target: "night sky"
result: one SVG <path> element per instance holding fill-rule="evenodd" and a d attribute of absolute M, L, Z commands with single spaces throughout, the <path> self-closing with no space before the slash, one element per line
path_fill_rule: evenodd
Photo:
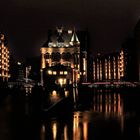
<path fill-rule="evenodd" d="M 74 27 L 78 30 L 83 30 L 88 29 L 90 34 L 91 42 L 90 49 L 94 56 L 98 52 L 110 52 L 114 51 L 119 50 L 123 41 L 132 33 L 135 26 L 140 16 L 140 0 L 5 0 L 1 0 L 0 5 L 0 16 L 1 18 L 0 23 L 0 27 L 1 31 L 6 33 L 8 38 L 10 50 L 12 54 L 16 56 L 16 58 L 23 59 L 30 56 L 35 56 L 40 54 L 40 49 L 41 47 L 47 39 L 47 30 L 50 28 L 54 28 L 57 26 L 63 25 L 63 27 L 70 28 Z"/>

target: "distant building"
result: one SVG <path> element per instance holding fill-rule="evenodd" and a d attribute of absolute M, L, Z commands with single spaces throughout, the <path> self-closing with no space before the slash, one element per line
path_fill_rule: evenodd
<path fill-rule="evenodd" d="M 33 57 L 28 57 L 26 60 L 26 71 L 30 70 L 29 75 L 28 73 L 28 78 L 29 78 L 35 81 L 36 82 L 40 82 L 41 79 L 39 78 L 41 78 L 40 75 L 41 59 L 41 56 L 37 56 Z"/>
<path fill-rule="evenodd" d="M 56 76 L 55 82 L 58 83 L 57 81 L 59 81 L 64 84 L 69 83 L 77 83 L 81 81 L 86 81 L 87 79 L 87 53 L 85 49 L 81 50 L 80 47 L 80 41 L 77 34 L 76 35 L 76 31 L 68 30 L 66 31 L 62 29 L 64 28 L 58 28 L 55 31 L 49 30 L 48 35 L 48 40 L 43 46 L 41 49 L 42 61 L 41 71 L 43 72 L 42 77 L 42 84 L 44 81 L 44 85 L 48 79 L 45 78 L 46 73 L 48 75 L 56 75 L 55 78 Z M 57 70 L 54 71 L 54 68 L 55 70 L 57 66 Z M 60 67 L 60 71 L 59 69 Z M 58 76 L 59 74 L 59 78 Z"/>
<path fill-rule="evenodd" d="M 14 59 L 11 55 L 10 58 L 10 67 L 9 71 L 10 75 L 9 82 L 12 82 L 23 81 L 25 77 L 25 67 L 24 63 L 14 60 Z"/>
<path fill-rule="evenodd" d="M 133 39 L 128 39 L 123 45 L 120 51 L 120 52 L 113 53 L 104 55 L 103 56 L 99 55 L 96 55 L 98 56 L 94 58 L 93 63 L 93 80 L 96 81 L 132 81 L 138 81 L 138 69 L 136 53 L 135 48 L 135 44 Z"/>
<path fill-rule="evenodd" d="M 95 59 L 94 57 L 93 64 L 93 80 L 96 81 L 107 81 L 116 80 L 120 80 L 120 73 L 119 69 L 120 65 L 120 60 L 119 53 L 114 53 L 110 54 L 101 56 L 99 53 L 98 55 Z"/>
<path fill-rule="evenodd" d="M 136 45 L 135 39 L 131 38 L 129 38 L 123 43 L 120 53 L 120 63 L 121 61 L 120 66 L 121 66 L 120 69 L 120 76 L 124 79 L 122 80 L 129 81 L 138 81 L 139 79 L 139 75 L 138 60 Z"/>
<path fill-rule="evenodd" d="M 138 66 L 139 78 L 139 83 L 140 81 L 140 19 L 139 19 L 134 29 L 134 37 L 136 46 L 135 50 L 136 48 L 136 54 L 138 62 Z M 133 47 L 133 49 L 134 49 L 134 48 Z"/>
<path fill-rule="evenodd" d="M 93 72 L 92 74 L 93 70 L 92 63 L 93 62 L 91 54 L 90 45 L 90 36 L 88 30 L 81 30 L 83 31 L 78 31 L 76 32 L 80 42 L 80 52 L 81 52 L 80 54 L 81 56 L 80 55 L 81 59 L 83 55 L 84 56 L 86 53 L 86 64 L 87 70 L 86 75 L 87 73 L 86 78 L 87 79 L 82 79 L 85 78 L 81 76 L 81 78 L 80 78 L 82 82 L 91 82 L 93 79 Z M 79 61 L 81 62 L 80 67 L 81 72 L 83 69 L 83 65 L 84 67 L 83 62 L 85 61 Z"/>
<path fill-rule="evenodd" d="M 0 36 L 0 81 L 4 81 L 2 82 L 7 81 L 8 81 L 9 77 L 10 77 L 9 72 L 9 50 L 7 46 L 6 45 L 8 44 L 5 44 L 5 38 L 4 34 L 1 33 Z"/>

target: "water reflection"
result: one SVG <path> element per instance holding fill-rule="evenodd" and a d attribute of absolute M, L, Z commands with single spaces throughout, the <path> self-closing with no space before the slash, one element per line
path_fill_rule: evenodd
<path fill-rule="evenodd" d="M 93 96 L 93 111 L 96 112 L 104 113 L 105 117 L 106 118 L 110 118 L 112 115 L 112 117 L 117 119 L 118 120 L 120 124 L 121 130 L 123 133 L 124 123 L 124 119 L 123 104 L 123 99 L 121 97 L 120 93 L 102 93 L 102 92 L 99 94 L 97 94 Z"/>
<path fill-rule="evenodd" d="M 65 125 L 64 128 L 64 140 L 68 140 L 68 133 L 67 135 L 68 131 L 67 125 Z"/>
<path fill-rule="evenodd" d="M 123 98 L 122 100 L 119 93 L 113 93 L 115 94 L 111 93 L 110 94 L 108 93 L 100 93 L 102 94 L 97 94 L 95 95 L 94 93 L 93 100 L 93 111 L 96 112 L 103 112 L 107 115 L 112 115 L 110 114 L 119 115 L 117 116 L 122 115 L 123 111 Z"/>
<path fill-rule="evenodd" d="M 83 107 L 77 109 L 70 115 L 64 114 L 64 117 L 60 118 L 59 117 L 55 118 L 51 118 L 51 120 L 47 120 L 46 123 L 47 130 L 51 129 L 51 134 L 50 131 L 46 131 L 46 139 L 61 140 L 84 140 L 101 139 L 102 137 L 110 139 L 116 139 L 127 138 L 130 136 L 132 136 L 136 138 L 140 136 L 139 127 L 140 123 L 137 115 L 126 110 L 127 104 L 131 104 L 125 101 L 127 101 L 126 96 L 125 96 L 120 93 L 108 92 L 101 91 L 103 92 L 93 93 L 90 95 L 83 96 L 83 94 L 81 98 L 79 93 L 77 99 L 77 93 L 74 92 L 76 99 L 76 103 L 81 105 Z M 87 108 L 81 109 L 86 105 L 89 107 Z M 90 106 L 86 104 L 84 104 L 89 102 Z M 78 99 L 82 99 L 84 97 L 84 99 L 79 101 L 78 100 Z M 44 136 L 41 140 L 43 140 Z M 125 107 L 124 105 L 125 102 Z"/>
<path fill-rule="evenodd" d="M 68 95 L 74 95 L 75 106 L 74 110 L 70 110 L 66 108 L 66 112 L 63 111 L 65 107 L 61 103 L 59 107 L 55 108 L 48 114 L 42 117 L 37 110 L 38 105 L 40 105 L 40 102 L 38 102 L 34 99 L 38 99 L 38 95 L 34 96 L 33 101 L 28 97 L 24 96 L 24 94 L 14 94 L 12 100 L 8 101 L 6 106 L 11 108 L 6 111 L 3 113 L 1 109 L 1 114 L 4 114 L 5 121 L 1 116 L 1 124 L 5 122 L 5 123 L 9 127 L 5 128 L 12 134 L 11 138 L 15 140 L 18 139 L 22 139 L 26 140 L 30 139 L 39 140 L 98 140 L 103 138 L 106 139 L 116 140 L 121 139 L 127 139 L 130 137 L 135 140 L 140 139 L 140 110 L 139 112 L 140 101 L 139 103 L 140 96 L 139 92 L 133 91 L 129 92 L 124 91 L 120 93 L 108 90 L 109 91 L 102 90 L 94 92 L 92 91 L 80 92 L 79 94 L 77 89 L 73 89 L 74 93 L 69 92 Z M 66 96 L 64 91 L 63 97 L 57 92 L 53 91 L 53 92 L 47 94 L 47 97 L 45 101 L 52 102 L 52 103 L 46 103 L 46 109 L 50 108 L 51 109 L 53 108 L 52 104 L 58 101 L 62 98 Z M 7 114 L 7 112 L 9 117 L 5 117 Z M 55 112 L 62 112 L 60 114 Z M 49 115 L 52 113 L 56 115 Z M 19 133 L 20 137 L 16 135 Z M 36 103 L 35 105 L 32 103 Z M 3 129 L 3 127 L 0 128 Z"/>
<path fill-rule="evenodd" d="M 57 125 L 56 121 L 53 121 L 52 124 L 52 128 L 53 136 L 53 140 L 56 140 L 57 134 Z"/>
<path fill-rule="evenodd" d="M 43 125 L 42 123 L 40 135 L 41 140 L 45 140 L 45 134 L 46 132 L 44 123 Z"/>
<path fill-rule="evenodd" d="M 73 119 L 73 140 L 82 140 L 80 139 L 87 140 L 88 138 L 88 129 L 89 115 L 87 112 L 81 113 L 83 112 L 74 112 Z"/>

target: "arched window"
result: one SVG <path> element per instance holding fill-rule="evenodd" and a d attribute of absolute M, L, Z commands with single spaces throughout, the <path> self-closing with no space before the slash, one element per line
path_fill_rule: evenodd
<path fill-rule="evenodd" d="M 50 56 L 48 52 L 46 54 L 46 59 L 47 59 L 51 58 L 48 56 Z"/>
<path fill-rule="evenodd" d="M 66 57 L 66 53 L 64 51 L 62 54 L 62 59 L 64 59 L 65 61 Z"/>
<path fill-rule="evenodd" d="M 72 55 L 68 52 L 67 54 L 66 52 L 66 58 L 65 59 L 66 61 L 70 61 L 72 59 Z"/>
<path fill-rule="evenodd" d="M 60 59 L 61 57 L 59 52 L 58 51 L 55 55 L 55 61 L 60 61 Z"/>
<path fill-rule="evenodd" d="M 52 53 L 52 60 L 55 61 L 60 61 L 60 53 L 58 52 L 56 53 Z"/>

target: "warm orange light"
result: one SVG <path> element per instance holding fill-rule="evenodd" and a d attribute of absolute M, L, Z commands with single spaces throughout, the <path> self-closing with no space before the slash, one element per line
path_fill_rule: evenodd
<path fill-rule="evenodd" d="M 88 123 L 89 122 L 85 121 L 83 123 L 83 140 L 88 140 Z"/>
<path fill-rule="evenodd" d="M 55 71 L 53 71 L 53 75 L 56 75 L 58 73 Z"/>
<path fill-rule="evenodd" d="M 67 127 L 66 125 L 64 128 L 64 140 L 68 140 Z"/>
<path fill-rule="evenodd" d="M 69 73 L 66 71 L 64 71 L 64 75 L 67 75 Z"/>
<path fill-rule="evenodd" d="M 57 134 L 57 126 L 56 122 L 54 122 L 52 127 L 53 135 L 53 140 L 56 140 Z"/>
<path fill-rule="evenodd" d="M 63 71 L 60 71 L 60 75 L 63 75 Z"/>
<path fill-rule="evenodd" d="M 61 77 L 59 80 L 59 83 L 62 87 L 63 83 L 63 79 Z"/>
<path fill-rule="evenodd" d="M 48 74 L 51 75 L 52 75 L 52 71 L 50 70 L 48 70 Z"/>
<path fill-rule="evenodd" d="M 68 91 L 65 91 L 65 97 L 68 97 L 69 93 Z"/>
<path fill-rule="evenodd" d="M 53 90 L 52 92 L 52 96 L 57 96 L 57 91 Z"/>

